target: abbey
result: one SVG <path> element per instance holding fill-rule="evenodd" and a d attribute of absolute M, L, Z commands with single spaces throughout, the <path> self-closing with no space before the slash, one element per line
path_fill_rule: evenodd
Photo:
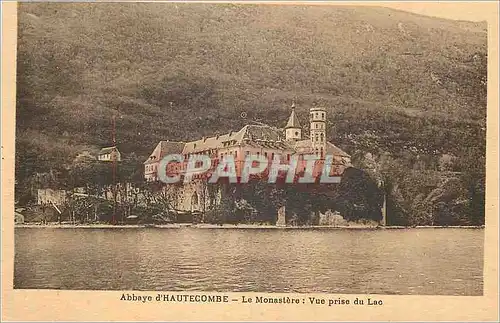
<path fill-rule="evenodd" d="M 192 155 L 208 155 L 212 161 L 212 165 L 216 166 L 223 157 L 230 156 L 234 157 L 237 174 L 241 174 L 245 157 L 249 155 L 263 156 L 271 162 L 277 155 L 285 162 L 293 157 L 297 157 L 299 161 L 298 169 L 305 169 L 305 162 L 302 156 L 313 154 L 317 156 L 318 160 L 313 171 L 313 176 L 318 176 L 322 170 L 322 164 L 326 155 L 333 156 L 333 162 L 329 176 L 340 176 L 346 168 L 351 166 L 351 158 L 348 154 L 327 140 L 327 114 L 326 109 L 319 107 L 312 107 L 309 111 L 309 134 L 302 128 L 293 103 L 288 120 L 284 128 L 260 124 L 247 124 L 238 131 L 210 137 L 206 137 L 193 141 L 187 142 L 163 141 L 159 142 L 149 157 L 144 163 L 144 174 L 145 180 L 151 182 L 158 181 L 158 168 L 161 160 L 168 154 L 180 154 L 184 156 L 184 162 L 174 163 L 169 163 L 167 167 L 167 173 L 182 175 L 185 171 L 188 158 Z M 201 209 L 199 198 L 201 186 L 194 183 L 185 184 L 181 192 L 177 189 L 176 208 L 183 210 L 197 210 Z"/>

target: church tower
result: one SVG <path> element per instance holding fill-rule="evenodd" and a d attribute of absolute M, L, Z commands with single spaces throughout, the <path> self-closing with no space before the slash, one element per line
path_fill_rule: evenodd
<path fill-rule="evenodd" d="M 315 154 L 323 158 L 325 154 L 326 150 L 326 111 L 324 108 L 316 107 L 312 107 L 310 110 L 310 135 L 311 145 Z"/>
<path fill-rule="evenodd" d="M 302 130 L 298 119 L 295 112 L 295 104 L 292 104 L 292 110 L 286 126 L 285 129 L 285 139 L 288 141 L 302 140 Z"/>

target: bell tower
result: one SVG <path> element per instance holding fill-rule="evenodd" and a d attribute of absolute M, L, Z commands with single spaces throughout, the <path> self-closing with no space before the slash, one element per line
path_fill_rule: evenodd
<path fill-rule="evenodd" d="M 315 154 L 320 157 L 324 157 L 326 150 L 326 111 L 324 108 L 316 107 L 312 107 L 310 110 L 310 135 L 311 145 Z"/>
<path fill-rule="evenodd" d="M 293 103 L 291 107 L 292 110 L 286 126 L 285 129 L 285 139 L 288 141 L 302 140 L 302 129 L 300 125 L 300 124 L 295 112 L 295 104 Z"/>

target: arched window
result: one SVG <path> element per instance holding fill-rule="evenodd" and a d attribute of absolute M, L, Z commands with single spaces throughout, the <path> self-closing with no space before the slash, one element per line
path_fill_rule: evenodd
<path fill-rule="evenodd" d="M 319 135 L 317 134 L 315 134 L 315 140 L 316 142 L 319 141 Z"/>
<path fill-rule="evenodd" d="M 322 133 L 320 134 L 321 140 L 321 142 L 324 142 L 324 134 Z"/>

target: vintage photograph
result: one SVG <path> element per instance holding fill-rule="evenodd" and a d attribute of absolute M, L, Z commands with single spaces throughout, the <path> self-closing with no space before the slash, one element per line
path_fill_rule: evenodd
<path fill-rule="evenodd" d="M 381 6 L 206 3 L 116 3 L 19 3 L 17 9 L 15 168 L 14 289 L 164 291 L 483 296 L 485 205 L 488 26 L 486 21 L 441 18 Z"/>

